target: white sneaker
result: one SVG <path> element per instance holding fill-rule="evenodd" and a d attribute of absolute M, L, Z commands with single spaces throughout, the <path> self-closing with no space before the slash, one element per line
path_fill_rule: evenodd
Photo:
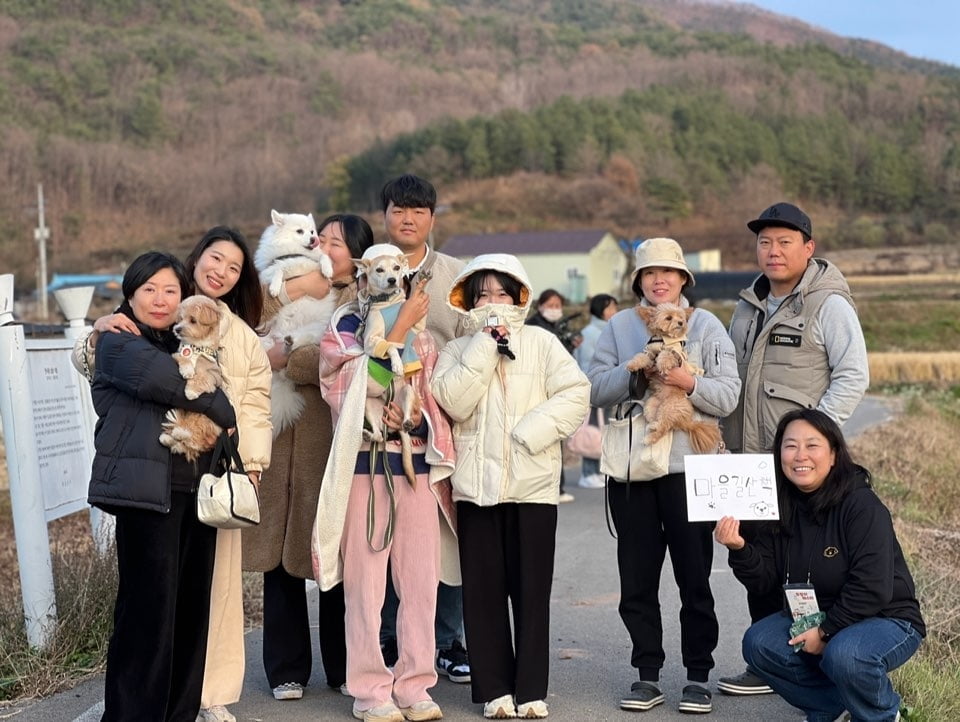
<path fill-rule="evenodd" d="M 604 488 L 605 484 L 605 480 L 603 475 L 598 473 L 580 477 L 578 482 L 578 486 L 584 488 Z"/>
<path fill-rule="evenodd" d="M 558 503 L 568 503 L 574 501 L 575 497 L 568 492 L 564 492 L 559 495 L 558 499 Z"/>
<path fill-rule="evenodd" d="M 221 705 L 218 705 L 207 708 L 200 709 L 196 722 L 236 722 L 235 716 L 227 710 L 225 706 Z"/>
<path fill-rule="evenodd" d="M 512 695 L 507 694 L 490 701 L 484 704 L 483 716 L 488 719 L 506 719 L 517 717 L 516 709 Z"/>
<path fill-rule="evenodd" d="M 546 703 L 540 699 L 533 701 L 521 704 L 517 708 L 517 717 L 523 719 L 540 719 L 548 717 L 548 709 Z"/>
<path fill-rule="evenodd" d="M 404 718 L 410 722 L 423 722 L 442 719 L 443 715 L 440 707 L 432 700 L 424 700 L 415 703 L 409 707 L 400 710 Z"/>
<path fill-rule="evenodd" d="M 398 707 L 392 702 L 386 702 L 382 704 L 366 710 L 360 710 L 354 705 L 352 712 L 354 718 L 368 722 L 404 722 L 404 716 Z"/>
<path fill-rule="evenodd" d="M 303 686 L 295 682 L 286 682 L 274 687 L 272 691 L 273 695 L 276 700 L 288 700 L 301 699 L 303 696 Z"/>

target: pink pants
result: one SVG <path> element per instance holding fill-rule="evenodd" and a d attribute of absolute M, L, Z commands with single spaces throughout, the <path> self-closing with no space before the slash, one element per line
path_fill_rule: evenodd
<path fill-rule="evenodd" d="M 366 710 L 394 700 L 400 708 L 431 698 L 427 691 L 436 684 L 434 619 L 440 563 L 440 537 L 438 504 L 431 490 L 427 474 L 418 474 L 416 488 L 401 473 L 394 475 L 396 509 L 393 540 L 381 551 L 374 551 L 367 540 L 367 507 L 372 479 L 366 474 L 354 476 L 348 504 L 341 549 L 344 565 L 344 590 L 346 611 L 347 687 L 356 700 L 355 709 Z M 400 601 L 397 616 L 397 638 L 399 658 L 392 672 L 383 662 L 379 640 L 388 562 Z M 389 500 L 383 475 L 372 478 L 375 500 L 374 547 L 381 548 L 388 516 Z"/>

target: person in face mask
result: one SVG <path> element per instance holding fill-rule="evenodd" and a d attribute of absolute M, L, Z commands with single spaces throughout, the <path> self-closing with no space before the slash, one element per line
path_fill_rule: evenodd
<path fill-rule="evenodd" d="M 551 332 L 559 338 L 568 352 L 572 353 L 582 343 L 582 337 L 578 334 L 571 331 L 563 321 L 564 316 L 563 311 L 565 300 L 559 292 L 554 289 L 546 289 L 540 295 L 537 301 L 537 312 L 526 321 L 527 325 L 539 326 Z"/>

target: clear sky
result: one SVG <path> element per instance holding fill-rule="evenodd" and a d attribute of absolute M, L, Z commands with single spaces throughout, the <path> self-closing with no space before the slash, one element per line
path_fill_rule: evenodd
<path fill-rule="evenodd" d="M 877 41 L 913 56 L 944 62 L 960 67 L 960 0 L 751 0 L 751 4 L 785 15 L 794 17 L 842 36 L 860 38 Z"/>

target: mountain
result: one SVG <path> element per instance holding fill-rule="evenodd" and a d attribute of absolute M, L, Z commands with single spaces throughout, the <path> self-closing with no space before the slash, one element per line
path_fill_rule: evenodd
<path fill-rule="evenodd" d="M 749 6 L 660 0 L 334 0 L 284 3 L 273 0 L 188 0 L 159 4 L 142 0 L 4 0 L 0 5 L 0 173 L 6 192 L 0 206 L 0 250 L 22 289 L 33 285 L 36 183 L 45 184 L 50 270 L 116 270 L 136 252 L 154 246 L 182 252 L 210 225 L 229 222 L 256 239 L 272 209 L 325 212 L 332 207 L 369 213 L 379 228 L 370 193 L 390 172 L 413 169 L 435 176 L 446 211 L 438 221 L 438 241 L 453 233 L 534 228 L 605 226 L 624 236 L 672 234 L 692 248 L 720 246 L 731 261 L 750 262 L 742 221 L 783 195 L 808 207 L 827 247 L 951 240 L 960 224 L 959 70 L 909 57 L 877 44 L 848 40 Z M 460 143 L 471 144 L 474 159 L 497 157 L 496 128 L 504 130 L 529 163 L 466 165 Z M 366 176 L 361 190 L 351 189 L 359 166 Z"/>

